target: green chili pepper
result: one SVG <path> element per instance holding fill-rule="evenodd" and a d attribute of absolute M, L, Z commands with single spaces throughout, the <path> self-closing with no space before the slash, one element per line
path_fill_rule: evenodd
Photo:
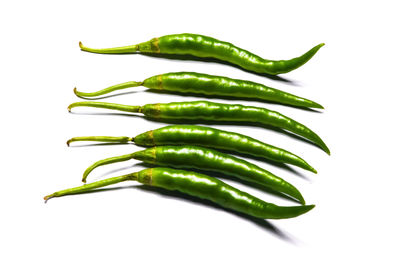
<path fill-rule="evenodd" d="M 168 168 L 149 168 L 142 171 L 108 179 L 77 187 L 56 192 L 43 198 L 47 200 L 53 197 L 58 197 L 66 195 L 75 194 L 91 191 L 94 189 L 130 180 L 137 181 L 144 184 L 163 188 L 169 190 L 177 190 L 183 193 L 196 197 L 209 200 L 223 207 L 247 214 L 258 218 L 269 219 L 279 219 L 296 217 L 310 211 L 316 205 L 291 206 L 279 206 L 265 202 L 249 194 L 239 190 L 215 178 L 202 174 L 180 170 L 176 170 Z"/>
<path fill-rule="evenodd" d="M 126 143 L 133 142 L 137 145 L 142 146 L 173 145 L 195 145 L 225 150 L 235 153 L 240 153 L 252 156 L 259 157 L 277 162 L 291 164 L 316 173 L 318 172 L 304 160 L 298 156 L 285 150 L 262 142 L 253 138 L 241 134 L 213 128 L 209 127 L 193 125 L 170 125 L 155 130 L 151 130 L 131 138 L 129 137 L 96 136 L 74 137 L 67 141 L 67 145 L 76 141 L 96 141 L 118 143 Z"/>
<path fill-rule="evenodd" d="M 96 167 L 118 162 L 126 161 L 133 159 L 160 166 L 165 166 L 174 168 L 195 169 L 210 171 L 220 172 L 227 175 L 236 177 L 250 182 L 259 184 L 270 189 L 286 194 L 298 200 L 300 203 L 305 204 L 304 199 L 299 191 L 293 185 L 269 172 L 259 167 L 244 160 L 214 150 L 196 146 L 159 146 L 120 156 L 104 159 L 96 162 L 86 169 L 83 175 L 82 181 L 85 182 L 87 177 Z"/>
<path fill-rule="evenodd" d="M 151 77 L 146 79 L 142 82 L 138 82 L 132 81 L 112 86 L 96 92 L 90 93 L 78 92 L 75 87 L 74 91 L 77 96 L 86 98 L 93 97 L 97 97 L 117 90 L 141 86 L 156 90 L 203 94 L 208 95 L 213 95 L 257 99 L 300 107 L 319 108 L 324 108 L 319 104 L 310 100 L 296 96 L 292 94 L 249 81 L 234 79 L 226 77 L 216 76 L 191 72 L 179 72 L 175 73 L 168 73 Z"/>
<path fill-rule="evenodd" d="M 328 148 L 319 136 L 307 127 L 290 118 L 283 115 L 277 112 L 262 108 L 255 107 L 236 104 L 225 104 L 206 101 L 182 102 L 163 103 L 153 104 L 147 104 L 143 106 L 134 106 L 111 103 L 86 101 L 73 103 L 68 107 L 69 112 L 73 107 L 80 107 L 84 106 L 89 107 L 103 108 L 138 113 L 143 113 L 145 116 L 156 119 L 168 119 L 179 120 L 183 119 L 190 120 L 223 121 L 231 121 L 247 123 L 259 123 L 276 127 L 287 130 L 303 137 L 313 142 L 330 155 L 330 152 Z"/>
<path fill-rule="evenodd" d="M 121 47 L 101 49 L 95 49 L 86 47 L 80 41 L 79 45 L 82 50 L 95 53 L 111 54 L 130 53 L 134 53 L 139 52 L 144 53 L 163 54 L 186 55 L 190 55 L 203 58 L 212 58 L 228 62 L 250 71 L 275 75 L 289 72 L 301 66 L 311 59 L 314 55 L 324 44 L 322 43 L 316 46 L 301 56 L 288 60 L 281 60 L 277 61 L 264 59 L 248 51 L 235 46 L 229 42 L 225 42 L 206 36 L 186 33 L 184 34 L 168 35 L 153 39 L 149 41 L 139 44 Z"/>

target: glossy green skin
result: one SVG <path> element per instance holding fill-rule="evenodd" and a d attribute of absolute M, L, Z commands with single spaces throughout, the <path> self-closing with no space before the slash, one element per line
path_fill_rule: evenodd
<path fill-rule="evenodd" d="M 303 55 L 299 57 L 289 60 L 283 60 L 275 61 L 264 59 L 246 50 L 240 48 L 228 42 L 221 41 L 207 36 L 186 33 L 184 34 L 180 34 L 163 36 L 157 39 L 150 40 L 150 46 L 158 43 L 159 53 L 172 54 L 185 54 L 200 57 L 209 57 L 225 61 L 239 66 L 244 69 L 260 73 L 265 73 L 274 75 L 289 72 L 305 64 L 319 49 L 323 44 L 316 46 Z"/>
<path fill-rule="evenodd" d="M 124 111 L 134 113 L 142 113 L 146 116 L 161 121 L 170 119 L 175 120 L 192 120 L 222 121 L 226 121 L 242 123 L 257 123 L 275 127 L 286 130 L 301 136 L 313 142 L 321 148 L 328 154 L 330 154 L 329 148 L 325 144 L 318 135 L 307 127 L 290 118 L 283 115 L 277 112 L 262 108 L 247 106 L 236 104 L 225 104 L 206 101 L 180 102 L 176 102 L 159 104 L 147 104 L 143 106 L 135 106 L 103 102 L 87 101 L 71 103 L 68 107 L 69 112 L 72 108 L 81 107 L 91 107 Z"/>
<path fill-rule="evenodd" d="M 223 207 L 247 214 L 259 218 L 280 219 L 296 217 L 310 211 L 316 205 L 292 206 L 279 206 L 265 202 L 249 194 L 239 190 L 215 178 L 205 175 L 197 173 L 167 168 L 150 168 L 141 171 L 107 179 L 98 181 L 92 183 L 77 187 L 62 190 L 48 195 L 43 198 L 47 200 L 54 197 L 59 197 L 67 195 L 76 194 L 92 191 L 99 188 L 127 181 L 137 181 L 144 184 L 163 188 L 169 190 L 176 190 L 193 196 L 211 201 Z"/>
<path fill-rule="evenodd" d="M 191 102 L 177 102 L 158 104 L 146 104 L 138 111 L 149 117 L 156 118 L 180 120 L 196 120 L 219 121 L 231 121 L 245 123 L 259 123 L 276 127 L 289 131 L 304 137 L 313 142 L 329 154 L 329 150 L 320 137 L 310 129 L 304 125 L 296 121 L 277 112 L 262 108 L 251 106 L 246 106 L 238 104 L 225 104 L 206 101 L 195 101 Z"/>
<path fill-rule="evenodd" d="M 216 76 L 192 72 L 178 72 L 174 73 L 168 73 L 151 77 L 143 81 L 142 85 L 148 88 L 159 90 L 176 91 L 186 93 L 192 93 L 244 98 L 258 99 L 300 107 L 323 108 L 322 106 L 317 103 L 307 99 L 303 98 L 260 84 L 249 81 L 229 78 L 228 77 Z"/>
<path fill-rule="evenodd" d="M 255 139 L 238 133 L 230 132 L 209 127 L 193 125 L 171 125 L 137 135 L 133 140 L 137 145 L 144 146 L 169 145 L 195 145 L 227 150 L 236 153 L 242 153 L 253 156 L 271 160 L 278 162 L 291 164 L 311 171 L 315 171 L 306 161 L 294 154 L 283 149 L 267 144 Z"/>
<path fill-rule="evenodd" d="M 223 207 L 247 214 L 258 218 L 279 219 L 296 217 L 307 212 L 312 209 L 314 205 L 284 207 L 265 202 L 249 194 L 239 190 L 215 178 L 205 175 L 197 173 L 167 168 L 150 168 L 142 171 L 138 173 L 138 181 L 142 183 L 170 190 L 176 190 L 180 192 L 211 201 Z"/>
<path fill-rule="evenodd" d="M 80 46 L 81 50 L 95 53 L 110 54 L 133 53 L 137 52 L 161 54 L 190 55 L 203 58 L 212 58 L 228 62 L 241 67 L 244 69 L 258 73 L 270 74 L 275 75 L 288 72 L 298 68 L 312 58 L 315 54 L 324 44 L 317 45 L 301 56 L 288 60 L 281 60 L 275 61 L 262 58 L 248 51 L 235 46 L 230 43 L 222 41 L 206 36 L 195 34 L 184 33 L 184 34 L 167 35 L 134 45 L 119 47 L 98 49 L 90 48 L 85 46 L 80 42 Z"/>
<path fill-rule="evenodd" d="M 244 180 L 259 184 L 263 186 L 279 192 L 281 192 L 293 197 L 304 204 L 305 202 L 301 194 L 293 185 L 269 172 L 259 167 L 244 160 L 214 150 L 196 146 L 160 146 L 136 152 L 132 154 L 132 158 L 148 163 L 176 168 L 205 170 L 223 173 L 230 176 L 234 176 Z"/>

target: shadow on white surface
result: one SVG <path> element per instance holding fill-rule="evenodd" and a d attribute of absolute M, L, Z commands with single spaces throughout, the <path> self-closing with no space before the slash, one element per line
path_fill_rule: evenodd
<path fill-rule="evenodd" d="M 144 185 L 129 185 L 125 186 L 122 186 L 107 188 L 96 189 L 92 191 L 83 192 L 78 194 L 64 196 L 64 197 L 77 196 L 84 194 L 98 193 L 114 191 L 118 190 L 135 189 L 158 195 L 165 198 L 175 200 L 179 200 L 187 203 L 198 204 L 213 209 L 231 214 L 239 218 L 247 221 L 255 225 L 259 228 L 270 233 L 271 234 L 276 237 L 291 244 L 298 245 L 300 241 L 287 232 L 281 229 L 272 223 L 268 220 L 264 219 L 260 219 L 246 214 L 237 212 L 233 210 L 227 209 L 220 206 L 219 205 L 208 200 L 202 199 L 176 191 L 172 191 L 161 188 L 148 186 Z M 55 198 L 51 198 L 47 200 L 44 202 L 46 203 L 50 200 Z"/>
<path fill-rule="evenodd" d="M 247 70 L 239 66 L 229 62 L 213 58 L 205 57 L 198 57 L 191 55 L 170 54 L 154 53 L 134 52 L 136 53 L 115 53 L 112 55 L 141 55 L 153 58 L 159 58 L 179 61 L 191 61 L 212 63 L 216 63 L 225 65 L 233 67 L 245 72 L 253 74 L 273 80 L 286 83 L 295 86 L 300 86 L 300 85 L 289 79 L 282 77 L 278 75 L 274 75 L 258 73 L 253 71 Z M 95 53 L 91 52 L 87 54 L 101 54 L 99 53 Z"/>

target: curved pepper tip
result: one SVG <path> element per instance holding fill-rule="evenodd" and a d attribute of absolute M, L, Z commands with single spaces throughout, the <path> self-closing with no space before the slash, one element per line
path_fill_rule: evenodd
<path fill-rule="evenodd" d="M 320 109 L 325 109 L 321 104 L 314 102 L 314 106 L 312 107 Z"/>
<path fill-rule="evenodd" d="M 331 153 L 328 147 L 326 145 L 326 148 L 324 150 L 330 157 Z"/>
<path fill-rule="evenodd" d="M 312 48 L 309 52 L 309 53 L 313 53 L 312 54 L 310 58 L 317 53 L 320 49 L 321 48 L 325 45 L 325 43 L 321 43 L 317 45 Z"/>
<path fill-rule="evenodd" d="M 313 204 L 309 205 L 307 205 L 299 206 L 303 208 L 302 213 L 303 214 L 304 214 L 310 211 L 314 208 L 315 208 L 315 205 Z"/>
<path fill-rule="evenodd" d="M 322 140 L 319 144 L 317 144 L 321 149 L 329 155 L 331 155 L 330 149 L 328 147 Z"/>
<path fill-rule="evenodd" d="M 312 204 L 313 205 L 306 205 L 308 209 L 308 211 L 313 210 L 311 209 L 315 208 L 316 205 Z"/>

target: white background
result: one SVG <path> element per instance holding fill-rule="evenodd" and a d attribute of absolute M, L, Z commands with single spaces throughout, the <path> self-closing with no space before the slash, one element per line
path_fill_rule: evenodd
<path fill-rule="evenodd" d="M 66 4 L 37 0 L 0 3 L 1 45 L 0 63 L 1 108 L 1 167 L 0 254 L 5 255 L 145 255 L 326 255 L 376 253 L 398 255 L 399 212 L 398 207 L 399 168 L 398 164 L 399 144 L 399 39 L 398 34 L 399 16 L 395 1 L 254 1 L 90 1 L 70 1 Z M 83 91 L 92 91 L 121 82 L 144 79 L 150 76 L 173 71 L 194 71 L 251 80 L 315 100 L 327 108 L 320 113 L 257 102 L 214 100 L 272 108 L 309 126 L 325 140 L 333 154 L 329 156 L 315 146 L 273 131 L 245 126 L 216 125 L 215 127 L 246 134 L 301 155 L 319 171 L 318 176 L 294 167 L 298 175 L 263 162 L 247 159 L 279 175 L 299 188 L 308 202 L 318 206 L 305 215 L 289 220 L 255 221 L 209 206 L 156 192 L 146 191 L 136 183 L 119 184 L 123 189 L 53 199 L 44 204 L 43 196 L 57 190 L 79 185 L 82 171 L 96 160 L 140 150 L 135 145 L 67 147 L 65 141 L 72 136 L 97 135 L 132 136 L 164 125 L 137 117 L 110 115 L 113 111 L 79 108 L 72 115 L 66 111 L 67 104 L 81 100 L 72 95 L 74 86 Z M 217 63 L 172 60 L 136 55 L 100 55 L 81 52 L 78 47 L 79 40 L 92 47 L 107 47 L 129 45 L 163 35 L 185 32 L 203 34 L 227 41 L 270 59 L 288 59 L 299 55 L 321 42 L 327 43 L 308 64 L 282 77 L 291 82 L 277 81 Z M 138 105 L 150 103 L 203 99 L 145 92 L 143 88 L 127 90 L 132 93 L 108 98 L 103 101 Z M 143 169 L 134 161 L 98 168 L 88 180 L 92 181 Z M 227 182 L 268 201 L 283 205 L 295 204 L 229 180 Z"/>

